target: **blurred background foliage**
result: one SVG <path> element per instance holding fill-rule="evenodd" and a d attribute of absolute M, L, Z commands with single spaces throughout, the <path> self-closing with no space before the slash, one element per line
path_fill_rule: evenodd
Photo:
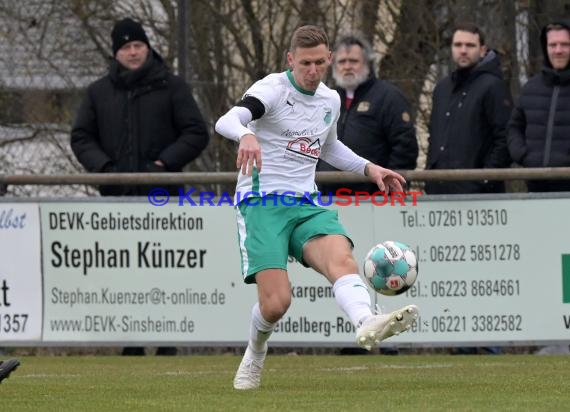
<path fill-rule="evenodd" d="M 541 69 L 542 57 L 539 42 L 540 28 L 550 20 L 570 15 L 570 1 L 563 0 L 197 0 L 3 0 L 0 6 L 0 159 L 3 174 L 82 173 L 82 169 L 69 150 L 69 130 L 75 112 L 87 85 L 105 74 L 110 56 L 110 32 L 114 22 L 128 16 L 142 22 L 155 49 L 161 54 L 172 68 L 192 85 L 194 94 L 209 125 L 213 138 L 208 148 L 188 169 L 194 171 L 233 171 L 235 167 L 235 144 L 214 134 L 213 125 L 219 116 L 234 104 L 250 84 L 268 74 L 286 69 L 285 57 L 292 31 L 301 24 L 316 24 L 325 27 L 332 44 L 339 35 L 353 31 L 360 31 L 372 42 L 376 55 L 376 75 L 394 83 L 404 91 L 412 106 L 421 149 L 417 168 L 424 168 L 427 141 L 426 124 L 431 108 L 431 92 L 436 82 L 453 69 L 450 59 L 450 39 L 454 24 L 460 21 L 473 21 L 486 33 L 488 46 L 500 52 L 505 75 L 515 100 L 522 84 Z M 8 193 L 16 196 L 45 195 L 83 196 L 97 193 L 90 187 L 61 187 L 19 186 L 8 188 Z"/>

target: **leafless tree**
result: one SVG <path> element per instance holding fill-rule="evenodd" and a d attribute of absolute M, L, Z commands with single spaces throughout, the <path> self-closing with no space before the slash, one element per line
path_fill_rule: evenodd
<path fill-rule="evenodd" d="M 6 166 L 6 173 L 23 172 L 50 173 L 62 171 L 76 173 L 82 170 L 70 154 L 67 142 L 70 124 L 86 85 L 105 73 L 110 55 L 110 33 L 113 23 L 120 18 L 130 16 L 142 22 L 154 47 L 174 70 L 188 66 L 184 74 L 191 85 L 213 135 L 212 143 L 198 160 L 189 166 L 191 170 L 214 171 L 230 171 L 235 169 L 235 144 L 215 135 L 212 130 L 215 120 L 237 101 L 249 85 L 269 73 L 286 69 L 285 57 L 292 30 L 303 24 L 318 24 L 325 28 L 332 42 L 342 33 L 354 30 L 362 31 L 371 41 L 378 56 L 378 75 L 393 82 L 404 91 L 411 103 L 419 130 L 421 148 L 426 151 L 425 127 L 431 108 L 431 87 L 452 69 L 449 52 L 450 36 L 455 22 L 468 20 L 479 24 L 487 34 L 488 43 L 499 52 L 515 98 L 522 82 L 540 69 L 542 58 L 538 37 L 540 28 L 549 20 L 569 13 L 569 3 L 564 0 L 279 0 L 137 0 L 124 1 L 102 0 L 4 0 L 0 5 L 0 159 Z M 52 160 L 45 165 L 42 160 L 27 161 L 26 170 L 18 160 L 31 142 L 37 155 L 43 150 L 50 155 L 37 158 Z M 30 194 L 33 189 L 13 193 Z M 180 33 L 188 33 L 182 40 Z"/>

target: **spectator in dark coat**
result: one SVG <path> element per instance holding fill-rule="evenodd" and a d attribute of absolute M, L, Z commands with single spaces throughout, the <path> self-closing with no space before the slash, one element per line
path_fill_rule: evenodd
<path fill-rule="evenodd" d="M 118 22 L 111 33 L 114 56 L 108 74 L 90 85 L 78 111 L 71 131 L 71 147 L 79 162 L 90 172 L 179 172 L 188 163 L 198 157 L 209 141 L 208 131 L 188 84 L 181 78 L 171 73 L 158 53 L 151 48 L 144 29 L 139 23 L 127 18 Z M 101 195 L 147 195 L 150 186 L 100 186 Z M 166 187 L 171 194 L 178 194 L 177 187 Z"/>
<path fill-rule="evenodd" d="M 333 75 L 341 101 L 341 112 L 337 127 L 338 138 L 356 153 L 374 163 L 390 169 L 415 169 L 417 160 L 418 148 L 414 125 L 411 118 L 409 105 L 403 93 L 389 81 L 377 79 L 373 72 L 373 56 L 370 44 L 360 35 L 354 34 L 339 38 L 333 50 Z M 368 183 L 360 184 L 323 184 L 319 185 L 321 191 L 326 193 L 344 187 L 354 191 L 358 190 L 372 192 L 378 191 L 377 185 Z M 317 171 L 331 171 L 338 170 L 323 161 L 319 161 Z"/>
<path fill-rule="evenodd" d="M 570 167 L 570 21 L 557 21 L 547 25 L 542 29 L 540 39 L 544 58 L 544 62 L 541 73 L 531 78 L 523 87 L 517 104 L 513 111 L 508 131 L 508 147 L 513 160 L 525 167 Z M 570 191 L 570 180 L 565 180 L 528 181 L 528 190 L 533 192 Z"/>
<path fill-rule="evenodd" d="M 498 55 L 494 50 L 487 51 L 483 34 L 477 26 L 466 22 L 456 27 L 453 35 L 451 48 L 453 60 L 457 66 L 456 70 L 438 83 L 433 93 L 432 109 L 429 127 L 429 146 L 426 169 L 472 169 L 509 167 L 511 163 L 506 142 L 506 130 L 512 107 L 511 98 L 508 86 L 503 79 Z M 485 181 L 444 181 L 440 182 L 426 182 L 425 193 L 432 194 L 493 193 L 505 191 L 503 182 Z"/>
<path fill-rule="evenodd" d="M 114 58 L 107 75 L 89 85 L 74 122 L 71 133 L 71 147 L 79 162 L 90 172 L 112 172 L 119 173 L 142 172 L 180 172 L 185 165 L 199 156 L 209 141 L 208 131 L 188 84 L 181 78 L 171 73 L 158 53 L 152 49 L 146 34 L 140 23 L 127 18 L 116 23 L 111 34 Z M 152 187 L 141 185 L 119 186 L 100 186 L 100 193 L 104 196 L 145 196 Z M 144 355 L 144 347 L 128 347 L 123 349 L 123 355 Z M 173 355 L 177 352 L 176 348 L 160 347 L 156 354 Z M 161 185 L 173 195 L 178 195 L 178 187 Z"/>

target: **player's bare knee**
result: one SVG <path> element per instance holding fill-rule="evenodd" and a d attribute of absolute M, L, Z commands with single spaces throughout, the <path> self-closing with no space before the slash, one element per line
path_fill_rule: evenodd
<path fill-rule="evenodd" d="M 291 293 L 282 293 L 273 295 L 267 299 L 263 299 L 260 303 L 260 309 L 264 319 L 269 322 L 275 322 L 282 318 L 282 317 L 287 311 L 291 303 Z"/>
<path fill-rule="evenodd" d="M 274 323 L 280 320 L 284 315 L 286 313 L 289 306 L 288 305 L 286 306 L 282 305 L 280 306 L 274 305 L 268 307 L 263 310 L 262 311 L 262 315 L 263 317 L 267 322 Z"/>
<path fill-rule="evenodd" d="M 327 268 L 328 273 L 332 276 L 336 278 L 345 275 L 358 273 L 358 265 L 353 257 L 352 253 L 349 252 L 338 256 L 331 260 Z"/>

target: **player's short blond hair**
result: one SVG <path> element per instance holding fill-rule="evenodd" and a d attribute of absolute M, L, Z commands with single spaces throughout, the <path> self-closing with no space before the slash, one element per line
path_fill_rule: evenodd
<path fill-rule="evenodd" d="M 328 37 L 323 29 L 320 27 L 312 25 L 306 25 L 298 28 L 294 32 L 291 40 L 290 49 L 291 52 L 298 48 L 309 48 L 316 47 L 323 44 L 329 49 L 329 42 Z"/>

